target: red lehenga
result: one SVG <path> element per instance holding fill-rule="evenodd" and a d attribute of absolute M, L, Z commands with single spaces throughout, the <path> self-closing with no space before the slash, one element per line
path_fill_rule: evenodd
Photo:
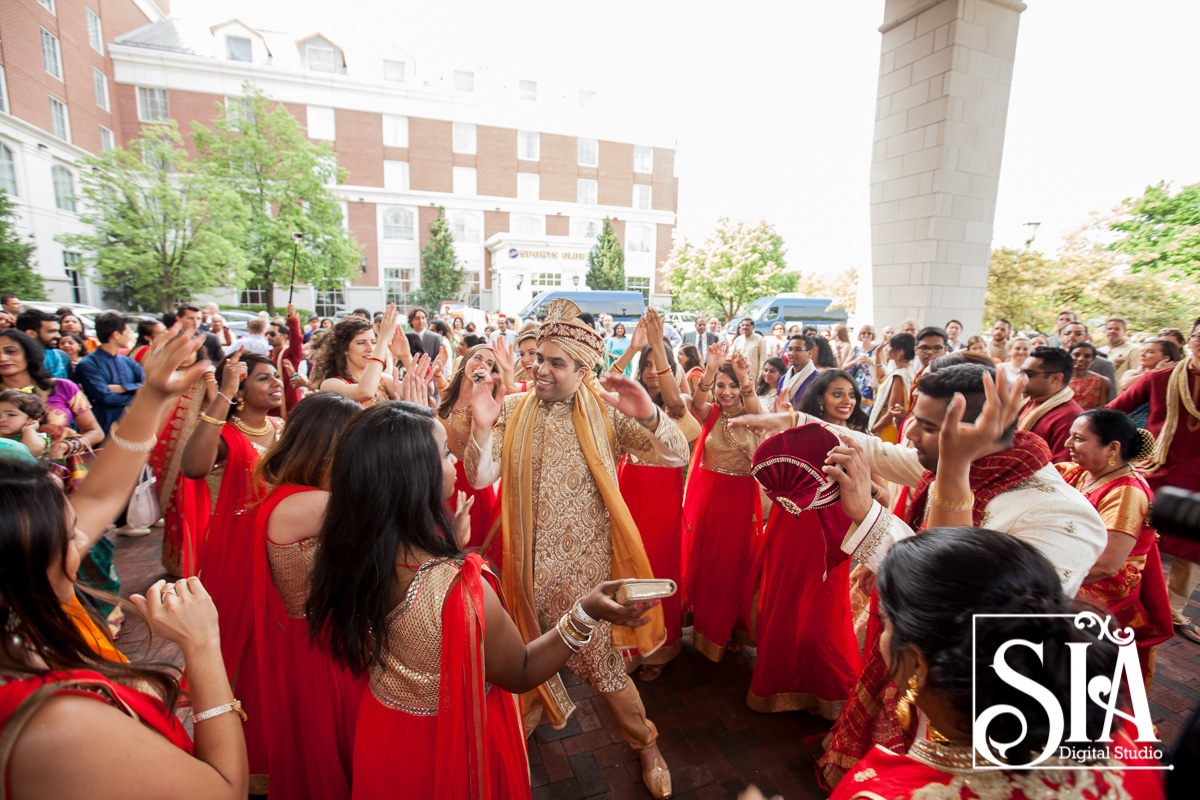
<path fill-rule="evenodd" d="M 684 472 L 682 467 L 675 468 L 634 463 L 627 458 L 621 462 L 618 475 L 620 490 L 640 535 L 655 578 L 671 579 L 682 587 L 682 555 Z M 679 591 L 662 601 L 666 636 L 664 644 L 648 657 L 636 656 L 636 664 L 657 665 L 666 664 L 677 656 L 681 649 L 682 601 Z"/>
<path fill-rule="evenodd" d="M 720 405 L 712 404 L 701 434 L 693 448 L 683 510 L 684 540 L 683 609 L 691 611 L 694 628 L 693 641 L 697 649 L 712 661 L 719 662 L 723 657 L 739 620 L 747 624 L 744 591 L 762 529 L 762 515 L 758 484 L 750 473 L 756 442 L 752 433 L 746 428 L 730 428 Z"/>
<path fill-rule="evenodd" d="M 182 395 L 168 415 L 148 461 L 156 477 L 159 501 L 164 523 L 162 554 L 163 566 L 172 577 L 189 577 L 196 574 L 200 546 L 210 518 L 212 505 L 208 484 L 203 480 L 195 480 L 185 477 L 180 466 L 186 443 L 197 425 L 206 399 L 206 381 L 198 380 Z"/>
<path fill-rule="evenodd" d="M 263 711 L 270 736 L 268 742 L 271 771 L 270 797 L 276 800 L 348 800 L 351 796 L 353 737 L 366 680 L 355 680 L 349 671 L 338 665 L 309 638 L 304 610 L 311 571 L 319 543 L 315 537 L 287 545 L 276 545 L 267 536 L 269 517 L 281 501 L 300 492 L 315 491 L 313 487 L 286 485 L 272 491 L 260 505 L 256 516 L 253 573 L 254 633 Z"/>
<path fill-rule="evenodd" d="M 451 412 L 449 419 L 439 417 L 447 432 L 448 444 L 457 461 L 456 468 L 455 496 L 447 500 L 452 516 L 455 511 L 457 492 L 464 492 L 468 498 L 474 497 L 474 503 L 470 511 L 471 537 L 464 549 L 480 552 L 499 572 L 502 568 L 503 540 L 499 516 L 500 512 L 500 502 L 494 486 L 488 486 L 482 489 L 474 489 L 467 478 L 465 470 L 465 451 L 470 439 L 472 427 L 472 415 L 470 405 Z"/>
<path fill-rule="evenodd" d="M 268 772 L 268 748 L 257 662 L 257 649 L 254 645 L 252 597 L 254 548 L 257 507 L 265 490 L 253 474 L 260 453 L 259 448 L 231 424 L 221 427 L 221 435 L 228 448 L 220 489 L 199 559 L 199 575 L 218 610 L 222 654 L 229 680 L 248 717 L 244 728 L 250 767 L 251 793 L 263 793 Z"/>
<path fill-rule="evenodd" d="M 370 690 L 363 695 L 354 746 L 353 798 L 359 800 L 491 798 L 497 800 L 531 797 L 528 761 L 517 697 L 484 681 L 484 580 L 502 597 L 499 582 L 475 552 L 460 562 L 436 558 L 425 563 L 415 574 L 403 602 L 389 616 L 389 637 L 380 663 L 371 669 Z"/>
<path fill-rule="evenodd" d="M 837 718 L 861 671 L 861 659 L 853 625 L 849 592 L 850 560 L 845 560 L 826 572 L 825 546 L 817 511 L 805 510 L 797 516 L 776 505 L 770 514 L 764 540 L 751 571 L 750 589 L 755 612 L 750 630 L 758 648 L 754 671 L 746 702 L 750 708 L 761 713 L 809 709 L 830 720 Z"/>
<path fill-rule="evenodd" d="M 1095 582 L 1083 584 L 1075 598 L 1090 603 L 1111 613 L 1121 628 L 1128 627 L 1133 631 L 1147 689 L 1153 677 L 1155 647 L 1174 636 L 1173 623 L 1155 531 L 1149 524 L 1149 510 L 1154 495 L 1144 477 L 1135 471 L 1126 474 L 1094 487 L 1084 495 L 1100 514 L 1108 530 L 1117 530 L 1134 537 L 1136 541 L 1124 564 L 1116 574 Z M 1086 470 L 1075 464 L 1061 463 L 1055 465 L 1068 483 L 1081 491 L 1088 483 Z"/>

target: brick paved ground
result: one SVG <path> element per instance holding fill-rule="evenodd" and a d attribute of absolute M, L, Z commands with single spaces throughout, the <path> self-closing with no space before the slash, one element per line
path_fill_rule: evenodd
<path fill-rule="evenodd" d="M 672 769 L 676 797 L 681 800 L 734 798 L 747 783 L 756 783 L 769 795 L 778 793 L 791 800 L 828 797 L 816 783 L 812 765 L 827 723 L 807 713 L 765 715 L 752 712 L 743 704 L 753 665 L 753 649 L 714 665 L 686 645 L 682 654 L 669 665 L 658 682 L 638 682 L 648 713 L 660 730 L 660 746 Z M 639 762 L 617 735 L 615 724 L 594 691 L 569 676 L 569 692 L 579 707 L 566 728 L 558 732 L 543 723 L 529 741 L 534 800 L 576 800 L 584 798 L 649 798 L 641 783 Z M 1177 637 L 1159 648 L 1156 679 L 1150 695 L 1152 711 L 1164 742 L 1173 743 L 1182 725 L 1200 703 L 1200 647 Z M 140 539 L 118 538 L 116 560 L 123 596 L 142 591 L 165 574 L 160 565 L 161 528 Z M 182 664 L 177 648 L 162 639 L 148 637 L 142 621 L 131 615 L 117 644 L 131 659 L 154 658 Z M 1187 609 L 1189 615 L 1200 620 L 1200 592 Z"/>

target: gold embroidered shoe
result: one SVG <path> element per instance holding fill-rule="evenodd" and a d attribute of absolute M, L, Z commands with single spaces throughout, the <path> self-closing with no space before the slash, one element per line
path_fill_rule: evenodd
<path fill-rule="evenodd" d="M 654 798 L 670 798 L 672 794 L 672 785 L 670 773 L 668 769 L 660 765 L 659 760 L 655 758 L 651 771 L 643 771 L 643 783 Z"/>

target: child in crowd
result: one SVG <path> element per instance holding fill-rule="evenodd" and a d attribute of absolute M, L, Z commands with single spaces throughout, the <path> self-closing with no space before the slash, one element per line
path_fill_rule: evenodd
<path fill-rule="evenodd" d="M 37 431 L 45 416 L 45 406 L 42 400 L 35 394 L 12 389 L 0 390 L 0 436 L 23 444 L 35 458 L 42 458 L 50 448 L 50 436 Z"/>

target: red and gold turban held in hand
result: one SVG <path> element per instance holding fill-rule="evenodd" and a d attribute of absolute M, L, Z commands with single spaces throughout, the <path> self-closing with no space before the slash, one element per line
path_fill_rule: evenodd
<path fill-rule="evenodd" d="M 538 343 L 550 342 L 559 346 L 590 372 L 599 363 L 603 353 L 603 340 L 600 334 L 578 318 L 581 311 L 576 304 L 566 298 L 560 298 L 551 303 L 546 320 L 538 333 Z"/>
<path fill-rule="evenodd" d="M 766 440 L 756 451 L 751 472 L 769 496 L 784 512 L 797 516 L 806 511 L 815 511 L 821 526 L 821 534 L 825 543 L 825 563 L 827 572 L 849 558 L 841 549 L 841 543 L 853 522 L 840 509 L 840 486 L 821 471 L 829 452 L 842 443 L 832 430 L 822 424 L 810 423 L 786 431 Z"/>

